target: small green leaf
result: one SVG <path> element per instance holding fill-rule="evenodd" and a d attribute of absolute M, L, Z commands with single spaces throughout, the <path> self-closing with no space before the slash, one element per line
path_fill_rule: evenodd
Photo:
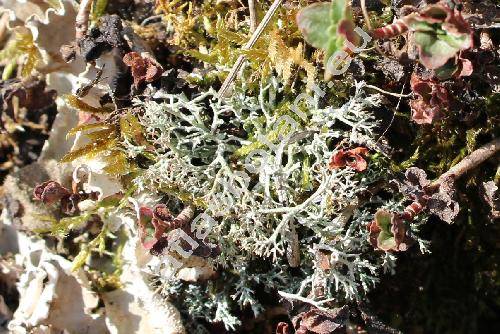
<path fill-rule="evenodd" d="M 334 18 L 339 13 L 332 10 L 332 15 L 329 14 L 333 6 L 329 3 L 316 3 L 307 7 L 306 7 L 299 12 L 297 16 L 297 20 L 298 26 L 303 35 L 306 42 L 317 48 L 327 49 L 330 43 L 332 37 L 331 33 L 332 33 L 331 29 Z"/>
<path fill-rule="evenodd" d="M 49 5 L 49 6 L 58 10 L 62 9 L 62 5 L 60 1 L 58 0 L 47 0 L 47 2 Z"/>
<path fill-rule="evenodd" d="M 310 164 L 309 157 L 305 157 L 303 161 L 302 170 L 302 179 L 301 183 L 302 189 L 307 191 L 312 189 L 312 186 L 310 174 Z"/>
<path fill-rule="evenodd" d="M 430 24 L 424 21 L 419 21 L 413 18 L 411 18 L 408 20 L 408 24 L 412 30 L 418 31 L 421 32 L 433 32 L 435 31 L 435 27 L 434 27 Z"/>
<path fill-rule="evenodd" d="M 112 148 L 117 145 L 117 140 L 113 138 L 109 139 L 101 139 L 70 152 L 65 155 L 61 160 L 61 162 L 70 162 L 78 158 L 84 157 L 88 158 L 92 158 L 103 152 L 108 150 Z"/>
<path fill-rule="evenodd" d="M 81 124 L 74 127 L 67 133 L 67 137 L 73 136 L 77 134 L 78 132 L 83 131 L 87 131 L 97 129 L 107 129 L 111 128 L 109 125 L 102 122 L 99 122 L 95 123 Z"/>
<path fill-rule="evenodd" d="M 138 119 L 132 113 L 128 112 L 127 114 L 123 116 L 120 120 L 120 130 L 122 137 L 126 138 L 127 140 L 132 141 L 140 145 L 145 145 L 146 141 L 143 135 L 144 130 Z"/>
<path fill-rule="evenodd" d="M 331 4 L 331 14 L 330 14 L 332 21 L 337 23 L 339 22 L 347 16 L 347 4 L 345 0 L 333 0 Z"/>
<path fill-rule="evenodd" d="M 97 238 L 97 243 L 98 247 L 97 248 L 100 253 L 103 253 L 105 250 L 106 246 L 106 242 L 105 233 L 100 233 Z"/>
<path fill-rule="evenodd" d="M 17 66 L 17 61 L 18 60 L 14 59 L 6 65 L 3 70 L 2 75 L 2 79 L 3 81 L 7 80 L 12 77 L 13 74 Z"/>
<path fill-rule="evenodd" d="M 429 69 L 437 69 L 445 65 L 449 59 L 454 57 L 461 50 L 469 49 L 472 46 L 471 33 L 470 27 L 460 14 L 440 5 L 434 5 L 429 7 L 422 12 L 409 15 L 405 19 L 406 24 L 415 32 L 414 36 L 415 42 L 419 48 L 419 54 L 421 63 Z M 443 76 L 447 73 L 441 72 Z"/>
<path fill-rule="evenodd" d="M 116 194 L 114 195 L 108 196 L 99 201 L 98 206 L 100 208 L 113 207 L 117 207 L 120 203 L 123 196 L 119 195 L 121 194 Z"/>
<path fill-rule="evenodd" d="M 357 44 L 359 37 L 354 31 L 355 25 L 352 19 L 352 14 L 348 2 L 344 0 L 337 0 L 330 3 L 316 3 L 302 9 L 297 16 L 297 22 L 299 29 L 302 33 L 306 42 L 317 48 L 325 50 L 325 66 L 335 52 L 343 49 L 345 41 L 348 38 L 352 43 Z"/>
<path fill-rule="evenodd" d="M 437 35 L 438 38 L 439 39 L 445 42 L 451 47 L 456 49 L 457 51 L 462 48 L 467 48 L 467 47 L 470 43 L 469 37 L 467 36 L 453 36 L 449 34 L 441 34 Z"/>
<path fill-rule="evenodd" d="M 390 230 L 391 222 L 393 214 L 390 212 L 383 210 L 378 210 L 375 215 L 375 219 L 379 226 L 382 230 L 387 232 L 390 233 Z"/>
<path fill-rule="evenodd" d="M 415 40 L 416 44 L 420 46 L 420 59 L 423 65 L 429 69 L 433 69 L 438 68 L 442 66 L 452 57 L 457 53 L 458 49 L 450 45 L 442 39 L 437 38 L 437 36 L 431 33 L 423 32 L 415 32 Z"/>
<path fill-rule="evenodd" d="M 391 230 L 393 214 L 390 212 L 383 210 L 378 210 L 375 215 L 375 220 L 380 228 L 381 231 L 377 239 L 378 247 L 384 250 L 392 249 L 396 247 L 396 242 L 393 234 Z"/>

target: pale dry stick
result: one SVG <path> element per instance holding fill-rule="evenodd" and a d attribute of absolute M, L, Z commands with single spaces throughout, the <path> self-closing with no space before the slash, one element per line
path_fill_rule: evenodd
<path fill-rule="evenodd" d="M 499 29 L 500 27 L 500 23 L 494 23 L 490 25 L 485 24 L 479 25 L 474 25 L 474 28 L 479 29 Z"/>
<path fill-rule="evenodd" d="M 361 0 L 361 7 L 363 16 L 366 22 L 366 24 L 369 30 L 371 31 L 372 29 L 371 23 L 370 21 L 368 12 L 366 6 L 366 0 Z"/>
<path fill-rule="evenodd" d="M 143 26 L 145 26 L 150 23 L 150 22 L 160 18 L 161 19 L 163 15 L 161 14 L 157 15 L 154 15 L 147 18 L 142 21 L 140 25 Z"/>
<path fill-rule="evenodd" d="M 376 86 L 370 85 L 368 84 L 364 86 L 367 88 L 369 88 L 375 90 L 381 93 L 396 97 L 401 98 L 409 97 L 412 96 L 412 93 L 408 94 L 402 94 L 394 93 L 387 91 L 384 90 Z"/>
<path fill-rule="evenodd" d="M 287 293 L 283 291 L 278 291 L 278 294 L 285 299 L 290 300 L 295 300 L 312 305 L 317 308 L 324 311 L 328 310 L 328 308 L 322 307 L 322 305 L 331 302 L 336 300 L 333 298 L 320 301 L 315 301 L 311 299 L 305 297 L 299 296 L 301 295 L 295 294 Z"/>
<path fill-rule="evenodd" d="M 93 0 L 82 0 L 79 6 L 78 12 L 76 16 L 75 22 L 75 26 L 76 32 L 75 37 L 77 41 L 84 37 L 88 30 L 90 13 Z"/>
<path fill-rule="evenodd" d="M 248 0 L 249 11 L 250 17 L 250 30 L 252 33 L 255 32 L 256 28 L 257 20 L 256 16 L 255 1 L 253 0 Z"/>
<path fill-rule="evenodd" d="M 270 21 L 272 17 L 278 8 L 281 4 L 283 0 L 275 0 L 258 26 L 252 35 L 249 41 L 243 46 L 243 50 L 247 50 L 253 47 L 255 43 L 258 39 Z M 218 92 L 218 96 L 219 98 L 223 97 L 229 86 L 235 78 L 244 61 L 246 57 L 245 55 L 240 55 L 236 61 L 227 77 Z"/>
<path fill-rule="evenodd" d="M 482 146 L 463 159 L 444 173 L 436 180 L 431 184 L 431 188 L 439 187 L 440 184 L 449 178 L 457 179 L 461 177 L 462 175 L 475 168 L 479 165 L 486 160 L 490 158 L 500 151 L 500 138 L 497 138 L 492 141 Z"/>
<path fill-rule="evenodd" d="M 289 223 L 289 229 L 285 235 L 288 242 L 288 246 L 286 250 L 286 256 L 290 267 L 295 268 L 299 267 L 301 262 L 300 253 L 300 245 L 297 233 L 292 220 Z"/>

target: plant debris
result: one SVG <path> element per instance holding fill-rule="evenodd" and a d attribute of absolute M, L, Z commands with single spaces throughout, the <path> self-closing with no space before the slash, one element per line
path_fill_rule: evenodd
<path fill-rule="evenodd" d="M 450 104 L 450 98 L 447 89 L 438 82 L 432 79 L 424 79 L 415 74 L 413 74 L 410 82 L 412 90 L 418 98 L 410 102 L 410 104 L 412 111 L 412 120 L 419 124 L 431 124 L 433 121 L 438 120 L 444 117 L 446 111 Z"/>
<path fill-rule="evenodd" d="M 162 72 L 161 65 L 154 61 L 149 58 L 144 58 L 136 52 L 129 52 L 123 57 L 123 61 L 127 66 L 131 67 L 132 76 L 134 80 L 134 86 L 137 88 L 140 84 L 145 82 L 150 83 L 156 80 L 161 76 Z"/>
<path fill-rule="evenodd" d="M 302 334 L 313 334 L 342 333 L 347 333 L 346 326 L 349 315 L 349 310 L 345 305 L 344 307 L 332 310 L 333 311 L 324 311 L 314 308 L 306 312 L 300 314 L 292 320 L 295 329 L 295 333 Z"/>

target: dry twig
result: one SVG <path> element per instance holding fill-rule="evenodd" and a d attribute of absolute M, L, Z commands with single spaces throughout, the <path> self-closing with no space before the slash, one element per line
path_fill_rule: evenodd
<path fill-rule="evenodd" d="M 440 176 L 438 179 L 431 184 L 431 188 L 437 187 L 446 180 L 451 177 L 458 180 L 462 175 L 475 168 L 483 162 L 488 159 L 495 155 L 500 149 L 500 138 L 497 138 L 492 141 L 482 146 L 473 152 Z"/>
<path fill-rule="evenodd" d="M 250 39 L 243 47 L 244 51 L 252 48 L 270 21 L 272 17 L 278 8 L 281 4 L 283 0 L 275 0 L 258 26 L 252 35 Z M 237 59 L 226 79 L 219 90 L 218 95 L 219 98 L 223 97 L 232 82 L 235 78 L 245 59 L 245 55 L 241 55 Z"/>
<path fill-rule="evenodd" d="M 250 17 L 250 30 L 252 33 L 255 32 L 257 24 L 256 11 L 255 5 L 255 1 L 253 0 L 248 0 L 249 11 Z"/>

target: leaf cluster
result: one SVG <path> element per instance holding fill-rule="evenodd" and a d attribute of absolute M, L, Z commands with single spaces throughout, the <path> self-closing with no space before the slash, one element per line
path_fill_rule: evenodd
<path fill-rule="evenodd" d="M 68 132 L 68 136 L 72 136 L 82 132 L 89 142 L 80 147 L 74 149 L 62 158 L 60 162 L 69 162 L 81 158 L 88 159 L 99 158 L 105 163 L 104 171 L 110 175 L 119 176 L 126 175 L 135 169 L 133 159 L 129 159 L 128 155 L 122 144 L 125 141 L 139 145 L 146 145 L 147 142 L 143 134 L 143 129 L 136 117 L 130 111 L 126 111 L 124 115 L 121 115 L 117 124 L 107 121 L 106 119 L 92 123 L 86 123 L 78 125 Z M 104 108 L 97 108 L 91 106 L 74 96 L 69 96 L 65 98 L 69 105 L 83 113 L 89 113 L 97 116 L 110 115 L 110 111 Z"/>

